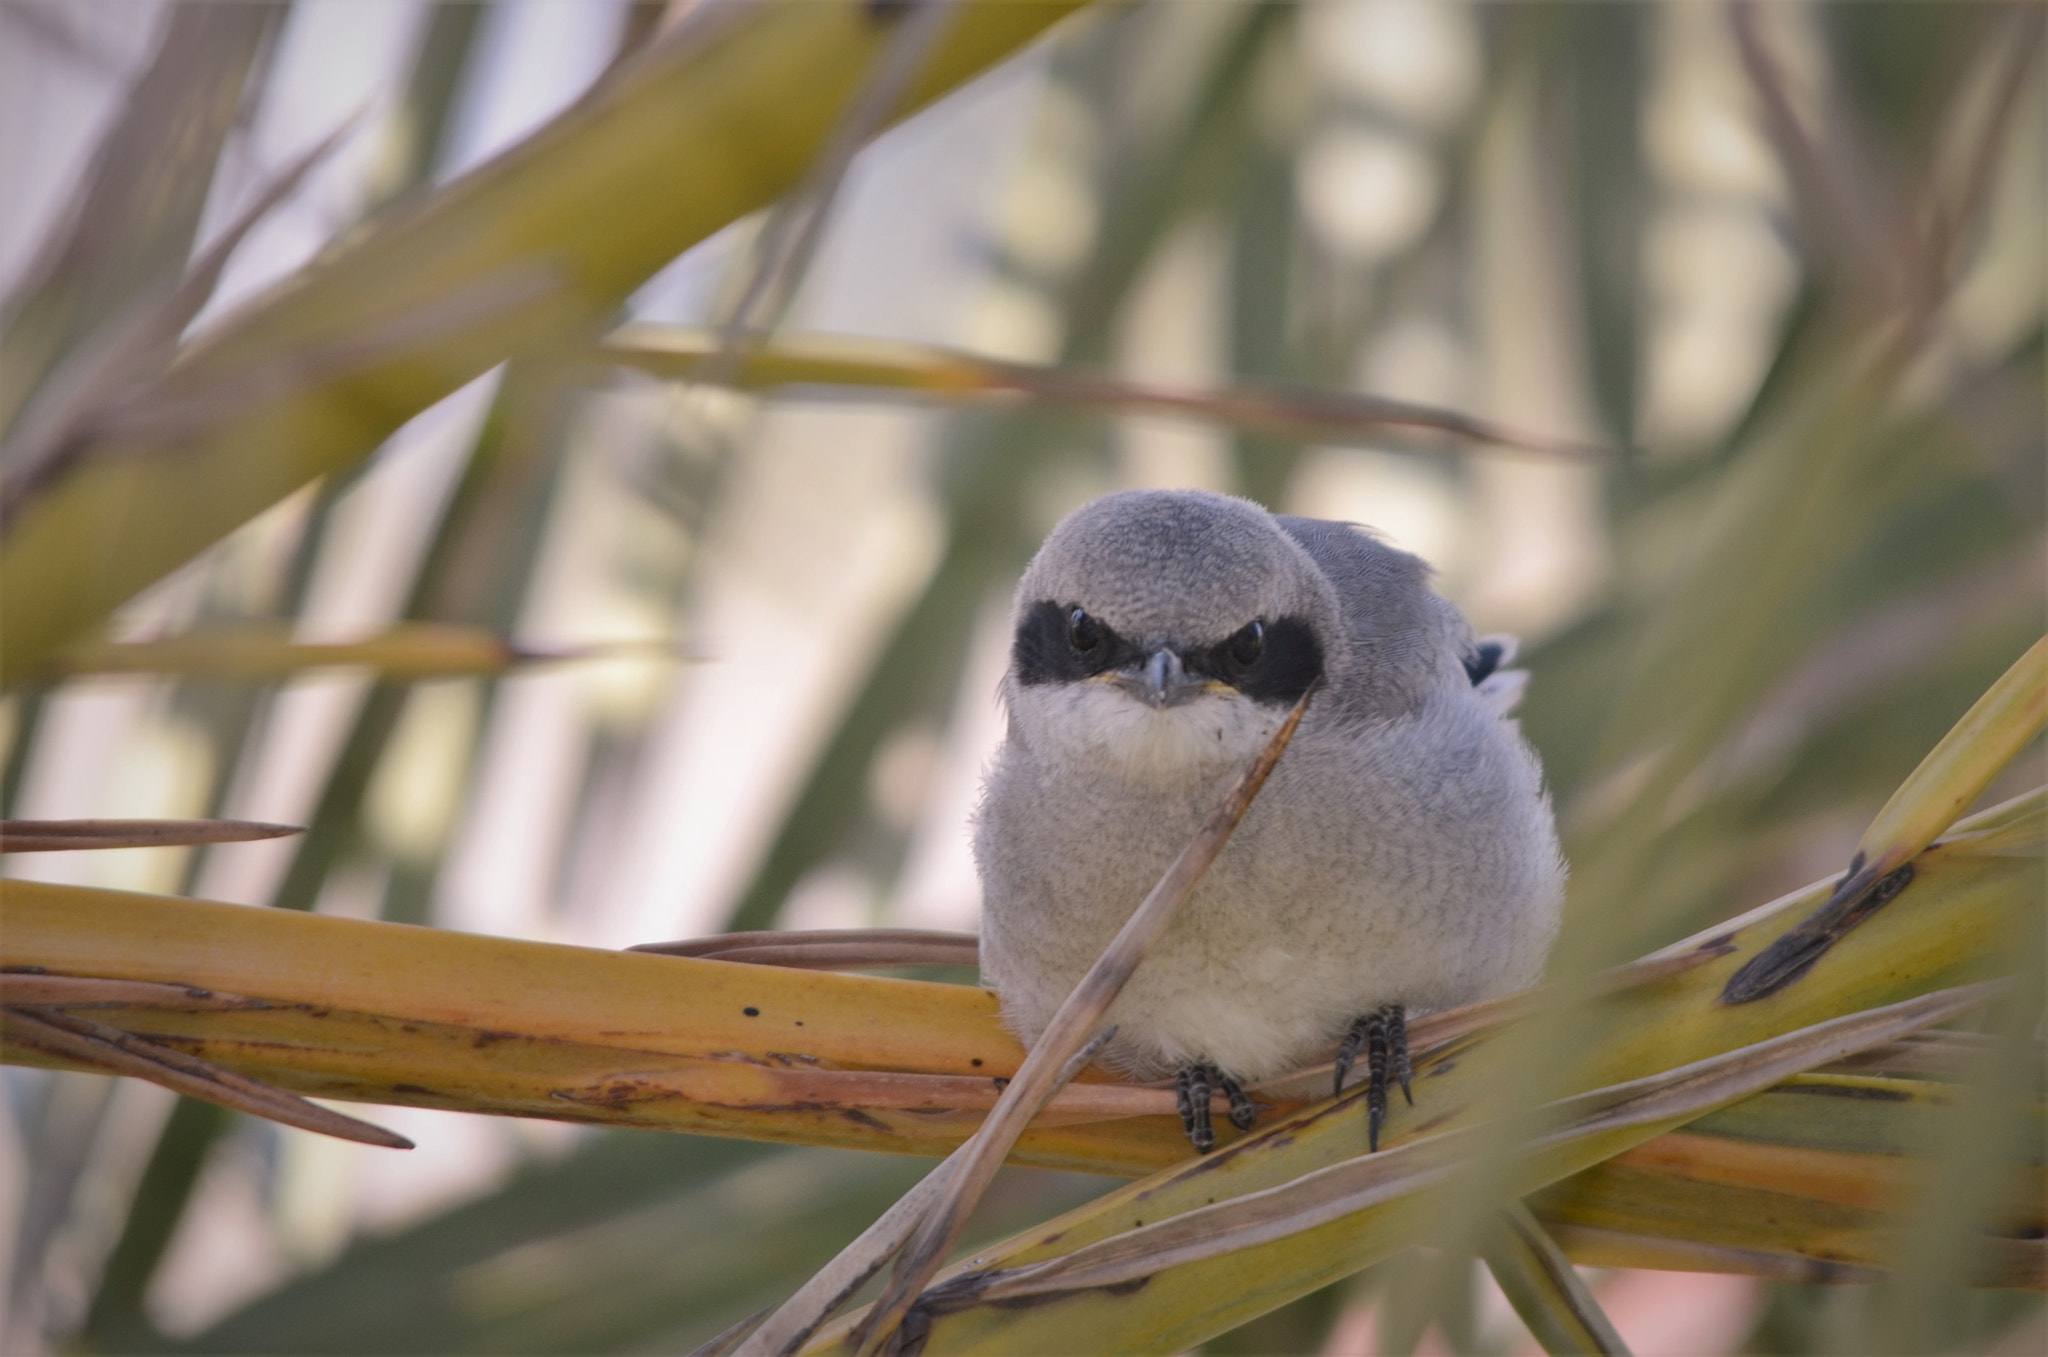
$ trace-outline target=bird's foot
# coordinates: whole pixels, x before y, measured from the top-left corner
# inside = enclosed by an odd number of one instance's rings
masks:
[[[1385,1004],[1372,1013],[1359,1017],[1352,1023],[1338,1050],[1335,1067],[1334,1091],[1340,1094],[1362,1048],[1366,1052],[1368,1073],[1369,1148],[1375,1152],[1387,1109],[1389,1077],[1398,1083],[1409,1106],[1413,1105],[1411,1086],[1412,1073],[1403,1004]]]
[[[1199,1063],[1181,1068],[1177,1077],[1178,1107],[1185,1133],[1198,1152],[1206,1154],[1213,1147],[1215,1138],[1211,1118],[1211,1100],[1213,1092],[1221,1090],[1229,1101],[1231,1123],[1241,1131],[1250,1130],[1256,1119],[1256,1107],[1237,1081],[1221,1073],[1213,1064]]]

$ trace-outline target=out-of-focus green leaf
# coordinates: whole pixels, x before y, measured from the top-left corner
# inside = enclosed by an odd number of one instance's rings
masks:
[[[1826,905],[1751,960],[1730,980],[1724,1002],[1749,1002],[1798,981],[1836,941],[1911,879],[1904,865],[1974,800],[2048,721],[2048,637],[2032,645],[1971,708],[1890,799],[1864,835],[1854,859]]]
[[[1859,843],[1860,856],[1869,857],[1868,870],[1878,876],[1909,859],[1982,795],[1992,779],[2048,724],[2048,637],[2037,641],[1965,714],[1886,804]]]
[[[0,431],[7,431],[32,393],[58,363],[116,315],[150,293],[169,292],[183,273],[214,176],[215,162],[235,118],[260,47],[285,10],[281,5],[185,5],[169,7],[157,51],[102,139],[74,204],[0,310]]]
[[[1505,1295],[1549,1354],[1627,1354],[1629,1350],[1570,1261],[1527,1207],[1518,1202],[1502,1211],[1497,1230],[1486,1240],[1483,1256]]]
[[[156,1333],[143,1303],[162,1258],[179,1228],[215,1142],[236,1122],[220,1105],[181,1097],[146,1164],[120,1234],[110,1250],[76,1342],[100,1350],[127,1350],[141,1346]],[[463,4],[432,5],[407,86],[370,193],[373,202],[415,191],[427,182],[445,145],[456,91],[469,61],[481,8]],[[209,809],[219,816],[236,790],[234,772],[265,731],[263,698],[252,685],[202,683],[178,685],[171,697],[171,711],[209,733],[218,756]],[[255,608],[229,588],[202,605],[196,626],[216,620],[297,616],[305,604],[322,548],[328,544],[335,509],[357,478],[345,475],[326,479],[312,495],[293,548],[268,595]],[[208,865],[203,854],[189,860],[183,890],[192,890]],[[215,576],[233,578],[231,561]]]
[[[841,1236],[855,1232],[921,1175],[923,1165],[897,1158],[609,1131],[559,1163],[530,1165],[495,1195],[389,1237],[363,1239],[331,1264],[288,1284],[173,1348],[193,1352],[573,1353],[632,1350],[685,1351],[790,1290],[826,1258]],[[981,1241],[1024,1226],[1097,1190],[1103,1180],[1011,1169],[996,1182],[974,1236]]]
[[[100,415],[91,444],[66,450],[73,470],[21,506],[0,546],[8,602],[0,627],[0,660],[10,673],[35,663],[143,587],[301,484],[364,458],[402,421],[507,357],[558,342],[597,318],[685,248],[768,201],[795,181],[894,27],[894,10],[854,2],[777,1],[705,8],[529,140],[425,201],[400,207],[196,342],[163,381]],[[908,106],[922,104],[1024,45],[1074,6],[1063,1],[965,6],[913,87]]]
[[[876,651],[877,659],[787,813],[758,870],[726,922],[733,929],[768,929],[796,883],[852,838],[866,811],[870,764],[887,739],[912,721],[943,710],[959,684],[977,612],[1023,567],[1035,545],[1032,487],[1056,468],[1096,466],[1105,449],[1101,426],[1085,431],[1028,405],[1015,414],[969,413],[948,432],[936,479],[952,536],[924,589]],[[1256,56],[1281,10],[1256,3],[1237,14],[1188,80],[1179,121],[1160,132],[1114,143],[1088,176],[1104,202],[1104,230],[1092,255],[1071,273],[1040,289],[1065,312],[1060,364],[1099,364],[1106,358],[1113,326],[1151,252],[1185,214],[1208,202],[1248,113]],[[1105,107],[1120,86],[1135,14],[1125,14],[1056,51],[1056,89]]]
[[[1530,1199],[1536,1212],[1577,1262],[1594,1265],[1737,1272],[1786,1281],[1876,1280],[1897,1255],[1900,1229],[1938,1151],[1944,1118],[1962,1090],[1951,1083],[1811,1074],[1719,1111],[1543,1190]],[[1969,1280],[1980,1285],[2037,1288],[2048,1283],[2038,1236],[2044,1181],[2038,1140],[2031,1160],[2001,1166],[2012,1214],[1984,1238],[1990,1256]],[[2036,1088],[2034,1116],[2042,1115]]]
[[[933,1351],[1003,1348],[1172,1351],[1308,1292],[1400,1247],[1435,1239],[1441,1204],[1401,1195],[1350,1217],[1215,1258],[1160,1266],[1134,1291],[1060,1291],[1021,1311],[978,1300],[982,1280],[1171,1218],[1288,1184],[1357,1156],[1364,1142],[1365,1098],[1354,1096],[1330,1108],[1312,1108],[1259,1130],[1236,1147],[1114,1193],[1087,1209],[977,1258],[973,1276],[941,1280],[923,1314]],[[1579,1030],[1603,1034],[1596,1047],[1577,1051],[1571,1085],[1671,1067],[1830,1015],[1854,1011],[2002,967],[1996,948],[2017,914],[2035,908],[2035,865],[2000,856],[1971,857],[1967,840],[1922,854],[1915,890],[1944,875],[1948,882],[1906,909],[1880,912],[1842,942],[1805,981],[1749,1006],[1723,1007],[1715,977],[1731,973],[1751,945],[1660,983],[1599,1000],[1600,1012]],[[1503,1086],[1503,1060],[1523,1058],[1516,1042],[1485,1038],[1417,1061],[1417,1107],[1392,1109],[1387,1145],[1420,1145],[1475,1117],[1481,1091]],[[1736,938],[1779,932],[1829,889],[1823,884],[1741,922]],[[843,1323],[816,1344],[822,1352],[847,1340]],[[1461,1087],[1479,1099],[1460,1107],[1443,1105]],[[1629,1147],[1616,1140],[1579,1168]],[[1833,992],[1833,1000],[1818,1003],[1817,981]],[[1879,943],[1870,930],[1885,929],[1890,940]]]

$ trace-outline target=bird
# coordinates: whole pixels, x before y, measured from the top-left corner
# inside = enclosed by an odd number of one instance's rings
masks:
[[[1308,1065],[1338,1042],[1337,1094],[1362,1051],[1368,1060],[1369,1150],[1377,1150],[1392,1083],[1413,1103],[1405,1023],[1411,1017],[1526,987],[1538,979],[1560,921],[1566,871],[1538,758],[1511,714],[1527,674],[1503,667],[1515,653],[1511,638],[1478,638],[1457,609],[1430,589],[1430,567],[1355,524],[1275,514],[1246,499],[1198,490],[1123,490],[1092,499],[1059,522],[1026,568],[1014,597],[1003,740],[988,766],[973,821],[973,850],[983,892],[981,967],[1007,1027],[1028,1046],[1303,695],[1314,691],[1293,739],[1233,836],[1110,1007],[1100,1064],[1135,1080],[1175,1079],[1183,1129],[1199,1153],[1212,1149],[1211,1094],[1222,1092],[1239,1131],[1251,1130],[1259,1110],[1243,1086]]]

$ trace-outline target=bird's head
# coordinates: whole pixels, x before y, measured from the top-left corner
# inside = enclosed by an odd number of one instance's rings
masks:
[[[1302,548],[1264,510],[1248,502],[1201,491],[1130,491],[1104,496],[1073,512],[1054,530],[1026,572],[1018,592],[1010,669],[1004,685],[1014,738],[1051,757],[1080,762],[1128,779],[1166,779],[1247,761],[1270,737],[1292,705],[1323,677],[1338,612],[1331,586]]]

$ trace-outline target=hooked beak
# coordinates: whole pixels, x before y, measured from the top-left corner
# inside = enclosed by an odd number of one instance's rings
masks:
[[[1161,649],[1149,657],[1141,668],[1107,675],[1119,687],[1155,708],[1162,709],[1182,704],[1207,691],[1211,685],[1207,680],[1187,674],[1179,656],[1170,649]]]

